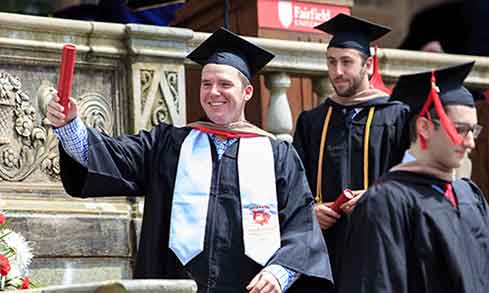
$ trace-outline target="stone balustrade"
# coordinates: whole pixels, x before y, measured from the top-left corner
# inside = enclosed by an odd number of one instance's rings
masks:
[[[58,292],[89,293],[193,293],[197,292],[197,286],[195,282],[190,280],[112,280],[114,281],[96,282],[89,282],[89,283],[61,286],[51,286],[37,289],[23,290],[23,292],[30,293],[54,293]]]
[[[142,203],[140,199],[119,197],[82,200],[71,198],[65,194],[59,179],[59,158],[56,139],[45,116],[48,88],[56,85],[62,43],[70,42],[77,46],[77,60],[72,95],[77,99],[80,115],[86,124],[109,134],[134,133],[141,129],[148,129],[161,122],[182,125],[186,124],[185,67],[196,65],[185,59],[186,55],[206,38],[207,34],[184,29],[133,24],[126,25],[78,21],[0,13],[0,207],[12,221],[12,227],[22,233],[32,244],[35,256],[31,278],[46,286],[93,282],[111,279],[126,279],[131,277],[141,219]],[[270,98],[266,124],[269,131],[284,139],[290,140],[293,123],[287,92],[293,75],[311,78],[314,90],[318,97],[324,98],[333,92],[326,76],[325,44],[248,38],[278,55],[263,71]],[[387,83],[393,83],[399,75],[474,60],[478,62],[467,80],[468,86],[476,88],[489,88],[489,58],[403,51],[392,49],[379,49],[380,67]]]

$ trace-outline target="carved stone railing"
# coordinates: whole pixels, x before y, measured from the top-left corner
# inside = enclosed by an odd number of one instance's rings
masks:
[[[59,180],[59,158],[56,139],[45,116],[48,87],[57,85],[57,75],[62,45],[66,42],[74,43],[78,47],[76,68],[72,94],[78,102],[81,117],[85,123],[109,134],[133,133],[141,129],[148,129],[162,121],[182,126],[186,122],[185,67],[197,65],[183,58],[209,35],[185,29],[130,24],[126,25],[76,21],[0,13],[0,207],[12,221],[12,226],[32,242],[35,256],[31,278],[44,285],[65,285],[114,279],[126,279],[131,277],[142,213],[142,201],[120,197],[80,200],[66,196]],[[314,91],[322,99],[332,93],[326,74],[325,44],[249,38],[278,55],[264,70],[265,84],[270,92],[270,101],[265,121],[267,129],[282,138],[290,140],[293,123],[287,93],[292,75],[311,78]],[[385,49],[379,51],[381,69],[387,82],[393,82],[400,75],[476,59],[477,63],[467,81],[468,86],[479,88],[489,87],[489,58],[412,52]]]
[[[114,281],[92,282],[82,284],[61,286],[53,286],[36,289],[33,289],[22,291],[28,293],[52,293],[61,292],[84,293],[193,293],[197,292],[197,286],[194,281],[186,280],[112,280]]]

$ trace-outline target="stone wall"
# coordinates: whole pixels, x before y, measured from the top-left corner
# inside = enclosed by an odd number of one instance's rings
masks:
[[[185,121],[185,83],[183,58],[186,54],[186,42],[193,34],[190,30],[76,21],[0,13],[0,207],[11,221],[12,228],[20,232],[31,242],[35,256],[33,263],[31,278],[44,286],[131,278],[140,220],[141,199],[119,197],[83,200],[71,198],[65,194],[59,179],[59,157],[56,139],[45,116],[48,87],[57,85],[61,48],[66,41],[77,45],[77,59],[72,94],[77,101],[80,115],[86,124],[109,134],[134,133],[141,129],[148,129],[161,122],[183,125]]]

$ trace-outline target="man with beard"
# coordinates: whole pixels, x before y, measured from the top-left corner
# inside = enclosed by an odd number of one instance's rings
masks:
[[[477,186],[468,179],[456,180],[454,174],[464,158],[475,146],[475,140],[482,129],[477,123],[477,114],[473,97],[463,84],[474,63],[468,63],[428,72],[401,76],[392,95],[392,99],[400,99],[409,105],[413,117],[410,123],[411,154],[414,160],[396,166],[370,187],[359,202],[352,216],[347,236],[346,248],[348,252],[343,259],[339,293],[437,293],[446,292],[469,293],[488,293],[489,282],[489,208],[484,196]]]
[[[245,105],[253,95],[252,77],[274,57],[271,53],[224,29],[219,29],[186,57],[203,66],[200,88],[200,102],[209,121],[194,122],[182,128],[162,123],[150,130],[114,138],[87,127],[77,117],[76,104],[72,100],[66,116],[57,96],[53,96],[48,105],[48,116],[60,141],[60,156],[61,178],[67,194],[80,197],[145,195],[145,203],[140,242],[135,271],[135,278],[193,279],[197,282],[199,293],[258,292],[325,292],[331,283],[331,274],[327,250],[313,211],[313,200],[300,159],[290,143],[279,140],[245,120]]]
[[[339,271],[344,244],[344,236],[348,215],[354,207],[362,192],[377,178],[394,165],[400,162],[408,143],[404,128],[408,108],[401,103],[389,101],[388,94],[373,87],[369,80],[368,73],[373,61],[370,52],[370,42],[389,32],[388,28],[343,14],[339,14],[316,28],[333,35],[326,53],[328,68],[328,76],[337,94],[329,97],[315,109],[301,113],[297,122],[294,144],[305,166],[307,178],[316,200],[315,211],[328,246],[334,278]],[[347,188],[353,190],[355,197],[341,206],[341,211],[335,211],[330,208],[332,202]]]

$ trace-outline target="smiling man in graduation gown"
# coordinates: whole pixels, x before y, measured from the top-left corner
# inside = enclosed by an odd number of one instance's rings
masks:
[[[364,195],[353,212],[346,247],[348,251],[343,260],[339,292],[344,293],[436,293],[440,292],[475,293],[489,292],[489,210],[486,200],[477,186],[470,179],[454,180],[454,169],[459,167],[463,159],[475,146],[475,140],[481,129],[477,124],[477,117],[473,97],[463,85],[464,80],[472,68],[473,62],[439,70],[434,73],[432,83],[432,72],[401,76],[392,97],[403,100],[410,105],[413,116],[410,129],[412,161],[395,166],[391,171],[379,179]]]
[[[304,164],[309,183],[316,200],[316,214],[325,237],[329,251],[334,275],[337,271],[343,251],[343,237],[347,221],[347,214],[334,212],[329,206],[345,188],[358,190],[357,194],[368,187],[370,183],[400,161],[405,150],[409,144],[404,129],[408,107],[398,102],[391,102],[387,93],[373,87],[368,77],[368,71],[371,67],[373,60],[370,53],[370,42],[386,34],[390,29],[363,20],[342,14],[338,15],[317,28],[333,35],[326,53],[328,68],[328,76],[337,94],[328,98],[316,108],[301,113],[297,122],[294,144]],[[344,205],[342,211],[350,213],[359,197],[358,196]]]
[[[244,116],[245,103],[252,97],[251,77],[272,59],[273,55],[225,29],[219,29],[187,57],[203,66],[200,93],[200,101],[209,121],[192,123],[182,129],[163,123],[149,131],[113,138],[86,127],[76,116],[76,105],[72,100],[67,118],[63,113],[57,96],[53,96],[48,106],[48,115],[61,142],[60,153],[61,176],[64,187],[70,195],[84,197],[146,195],[141,237],[135,271],[135,278],[190,278],[196,281],[200,292],[285,292],[306,292],[302,284],[308,284],[307,292],[322,292],[330,286],[332,279],[326,247],[313,211],[313,200],[300,160],[291,144],[274,139],[270,134],[247,122]]]

